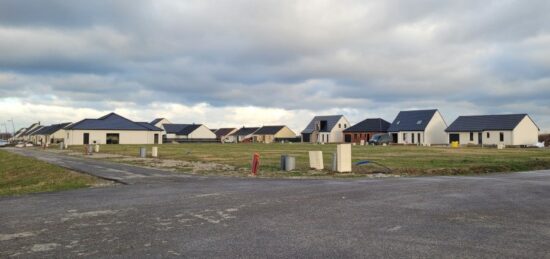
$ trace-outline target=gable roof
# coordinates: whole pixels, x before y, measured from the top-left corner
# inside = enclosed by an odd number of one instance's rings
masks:
[[[503,115],[489,115],[467,116],[460,116],[445,130],[448,132],[479,132],[489,130],[513,130],[528,114],[505,114]]]
[[[159,122],[165,119],[163,118],[157,118],[155,119],[148,124],[155,125]]]
[[[256,135],[275,135],[285,127],[284,125],[277,125],[273,126],[263,126],[253,133]]]
[[[38,123],[34,123],[32,124],[22,132],[20,136],[26,136],[35,129],[36,129],[36,127],[40,126],[40,125],[39,121]]]
[[[39,130],[33,133],[33,135],[49,135],[53,134],[71,124],[69,123],[63,123],[59,124],[55,124],[48,126],[46,126]]]
[[[33,129],[32,129],[25,134],[29,136],[35,135],[35,133],[43,129],[45,127],[43,126],[39,126],[37,127]]]
[[[243,127],[241,128],[232,134],[230,135],[235,136],[246,136],[254,133],[260,128],[258,127],[253,127],[245,128],[247,127]]]
[[[215,133],[217,138],[219,138],[225,136],[229,134],[235,130],[235,128],[221,128],[217,130],[213,133]]]
[[[424,131],[430,121],[438,110],[436,109],[432,109],[428,110],[421,110],[401,111],[397,116],[391,125],[388,129],[389,132],[408,131]]]
[[[179,132],[178,131],[178,135],[188,135],[190,134],[197,129],[203,125],[201,124],[191,124],[184,128]]]
[[[164,130],[169,134],[184,135],[188,135],[190,134],[197,129],[203,125],[201,124],[163,124]]]
[[[351,127],[344,130],[344,132],[387,132],[391,124],[385,120],[380,118],[373,118],[369,119],[366,119],[356,124]]]
[[[145,126],[141,123],[135,122],[121,116],[115,113],[110,113],[98,119],[85,119],[73,124],[69,125],[64,129],[71,130],[126,130],[149,131],[162,131],[161,129],[154,127],[149,126]]]
[[[14,136],[16,137],[20,137],[18,136],[26,130],[26,128],[22,128],[20,129],[16,132]]]
[[[311,133],[315,131],[315,128],[317,124],[321,121],[327,121],[327,126],[326,130],[322,130],[322,132],[330,132],[337,124],[339,120],[343,117],[345,116],[341,115],[330,115],[328,116],[315,116],[312,120],[302,132],[303,133]]]

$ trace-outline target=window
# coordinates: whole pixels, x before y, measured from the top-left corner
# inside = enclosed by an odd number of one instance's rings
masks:
[[[400,123],[400,121],[397,121],[396,124],[399,125]]]
[[[406,142],[407,140],[407,133],[403,133],[403,141]]]
[[[421,135],[419,132],[417,135],[417,139],[419,144],[421,143]]]
[[[487,131],[486,136],[489,140],[490,136],[490,133],[488,132]]]
[[[338,127],[341,128],[341,124],[338,124]]]
[[[416,124],[418,125],[422,124],[422,120],[418,120]]]
[[[472,132],[470,132],[470,141],[474,141],[474,133]]]
[[[347,128],[347,124],[344,124],[344,128]]]
[[[106,136],[106,144],[119,144],[119,134],[117,133],[107,133]]]
[[[500,142],[504,142],[504,133],[502,132],[500,132]]]

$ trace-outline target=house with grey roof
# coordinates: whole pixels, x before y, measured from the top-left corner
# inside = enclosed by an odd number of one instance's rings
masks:
[[[71,124],[69,123],[63,123],[59,124],[55,124],[47,126],[45,126],[32,134],[35,138],[34,143],[37,144],[48,144],[59,143],[63,141],[65,135],[65,131],[64,128]]]
[[[163,124],[164,133],[164,138],[169,142],[180,142],[188,140],[191,141],[212,141],[216,140],[216,134],[212,132],[209,128],[202,124],[172,124]]]
[[[344,115],[330,115],[328,116],[315,116],[301,133],[302,138],[302,142],[309,143],[344,143],[344,135],[343,131],[351,126],[349,122]]]
[[[291,129],[284,125],[275,125],[273,126],[263,126],[253,133],[254,142],[263,143],[272,143],[276,141],[282,141],[288,139],[292,139],[296,138],[296,133],[291,130]]]
[[[388,132],[393,136],[394,143],[403,144],[407,144],[424,145],[428,146],[433,145],[442,145],[448,143],[447,134],[445,131],[447,125],[441,113],[436,109],[432,109],[428,110],[419,110],[401,111],[394,120],[388,129]]]
[[[242,126],[244,127],[238,129],[238,130],[226,137],[227,142],[233,143],[246,142],[252,142],[254,141],[253,136],[255,132],[260,128],[258,127],[246,127]]]
[[[149,124],[162,129],[163,133],[162,135],[165,142],[171,142],[202,141],[206,141],[210,142],[216,139],[216,135],[209,128],[202,124],[176,124],[171,122],[165,118],[157,118],[150,122]]]
[[[31,124],[29,127],[24,128],[19,134],[16,134],[16,139],[14,140],[21,141],[29,141],[30,135],[28,135],[35,131],[41,126],[39,122]]]
[[[224,143],[224,142],[228,142],[227,137],[238,130],[237,128],[219,128],[214,131],[215,136],[216,134],[216,139],[221,142]]]
[[[459,116],[446,130],[449,137],[449,143],[457,141],[461,145],[504,145],[513,146],[532,145],[538,142],[538,137],[540,129],[528,114],[505,114],[501,115],[488,115],[466,116]]]
[[[383,119],[379,118],[370,118],[362,121],[344,130],[344,138],[346,143],[361,143],[362,140],[365,144],[370,140],[373,135],[381,133],[387,133],[388,129],[391,124],[387,121]]]
[[[161,135],[163,130],[148,123],[142,122],[137,122],[130,120],[115,113],[110,113],[97,119],[85,119],[69,125],[64,128],[65,132],[64,141],[67,145],[104,144],[162,144],[162,140]]]

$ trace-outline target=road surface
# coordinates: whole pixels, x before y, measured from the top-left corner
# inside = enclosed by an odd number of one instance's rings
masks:
[[[0,198],[0,258],[13,256],[25,258],[64,257],[151,257],[248,258],[391,257],[395,258],[414,257],[481,257],[550,258],[550,171],[455,177],[425,177],[372,180],[294,180],[177,176],[158,170],[130,167],[94,160],[70,158],[55,154],[39,152],[26,152],[26,154],[80,170],[96,171],[104,177],[116,176],[130,184],[104,188],[97,188]]]

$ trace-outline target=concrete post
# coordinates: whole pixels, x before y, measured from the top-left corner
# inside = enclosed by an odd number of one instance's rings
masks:
[[[341,144],[337,145],[337,153],[336,157],[337,163],[336,161],[337,172],[351,172],[352,170],[352,152],[351,145],[349,144]]]
[[[309,162],[310,168],[317,170],[322,170],[324,169],[323,156],[322,151],[309,151]]]
[[[94,151],[95,153],[99,153],[100,148],[99,144],[95,144],[94,147]]]
[[[141,158],[146,158],[146,153],[147,155],[146,149],[145,147],[141,147],[140,149],[140,153],[139,153]]]
[[[152,146],[152,157],[156,157],[154,158],[158,157],[158,147],[154,146],[153,148]]]

